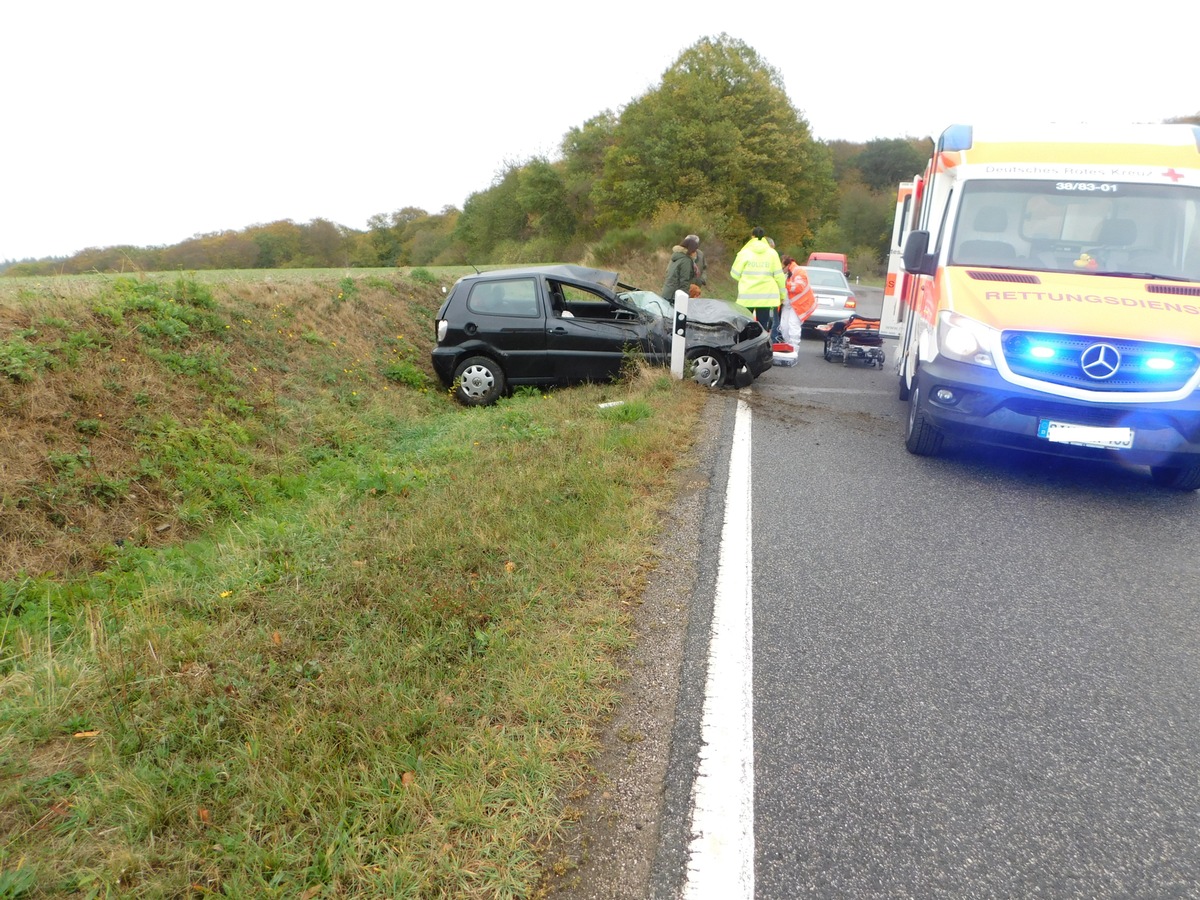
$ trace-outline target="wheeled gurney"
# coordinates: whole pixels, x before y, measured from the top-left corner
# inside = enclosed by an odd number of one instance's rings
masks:
[[[882,369],[885,357],[879,319],[871,319],[852,314],[849,318],[817,326],[817,330],[823,334],[824,340],[823,354],[826,361],[840,361],[847,366],[853,360],[863,360]]]

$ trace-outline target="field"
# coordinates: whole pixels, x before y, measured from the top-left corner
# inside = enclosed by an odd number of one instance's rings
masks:
[[[488,409],[462,409],[434,380],[428,363],[434,312],[453,273],[352,270],[0,279],[0,730],[0,897],[526,897],[538,893],[542,852],[572,813],[562,798],[586,771],[598,727],[617,699],[631,637],[629,614],[652,567],[667,485],[686,455],[706,392],[633,362],[622,382],[550,392],[524,391]]]

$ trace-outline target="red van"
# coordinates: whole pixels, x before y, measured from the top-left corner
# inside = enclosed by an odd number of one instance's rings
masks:
[[[814,266],[818,267],[831,268],[841,271],[844,276],[848,277],[848,264],[846,255],[841,253],[818,252],[814,252],[809,255],[806,265],[810,267]]]

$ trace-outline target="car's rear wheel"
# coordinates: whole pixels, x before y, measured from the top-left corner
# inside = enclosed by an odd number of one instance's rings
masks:
[[[459,401],[468,406],[485,406],[493,403],[505,392],[506,380],[502,369],[493,359],[476,355],[465,360],[457,367],[454,382],[456,386],[455,395]]]
[[[707,348],[696,348],[688,351],[686,355],[692,380],[702,386],[714,388],[723,386],[728,376],[728,362],[725,356],[717,351]]]
[[[1200,465],[1183,465],[1178,467],[1168,466],[1151,466],[1151,475],[1154,482],[1160,486],[1181,491],[1194,491],[1200,488]]]
[[[909,399],[909,412],[905,440],[906,449],[912,454],[922,456],[934,456],[940,451],[943,440],[942,433],[928,423],[921,405],[922,397],[919,384],[914,382]]]

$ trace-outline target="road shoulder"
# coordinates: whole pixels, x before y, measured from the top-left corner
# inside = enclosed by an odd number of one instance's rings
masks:
[[[702,534],[717,450],[724,445],[719,432],[732,399],[727,392],[716,392],[706,405],[694,447],[675,474],[674,499],[657,551],[661,560],[633,612],[636,643],[624,664],[629,676],[621,692],[621,700],[603,728],[600,751],[592,761],[592,774],[563,800],[578,821],[542,855],[545,875],[537,896],[557,900],[642,900],[651,895],[650,882],[659,847],[666,775],[670,761],[685,648],[693,607]]]

